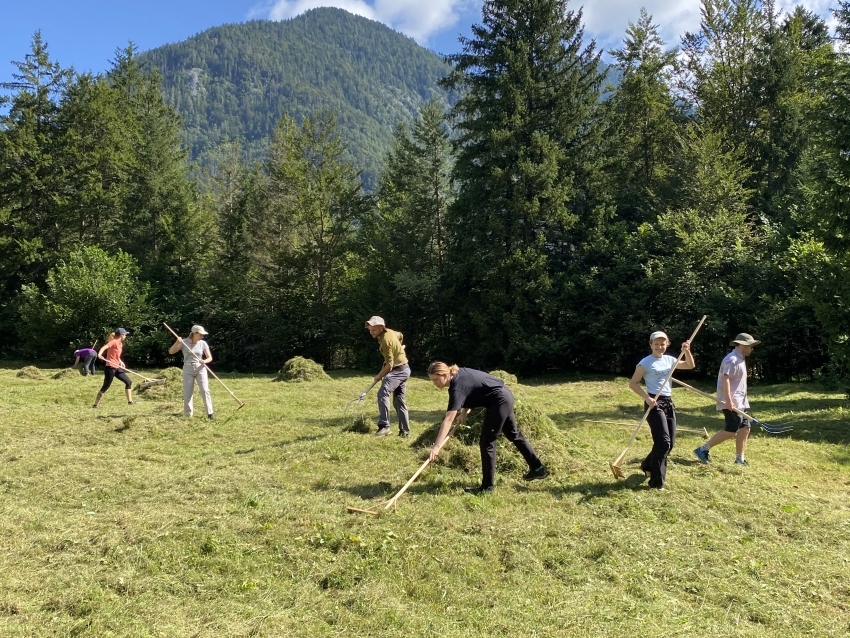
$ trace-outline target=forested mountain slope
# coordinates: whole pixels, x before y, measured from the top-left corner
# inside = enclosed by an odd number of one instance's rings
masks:
[[[281,116],[287,112],[298,121],[306,114],[328,109],[336,115],[342,135],[349,142],[352,159],[363,169],[367,185],[374,183],[384,155],[391,145],[392,128],[398,121],[413,119],[422,103],[435,95],[443,99],[445,94],[436,84],[449,67],[438,55],[418,45],[415,41],[377,22],[335,8],[319,8],[287,21],[254,21],[211,28],[182,42],[147,51],[140,57],[161,71],[166,100],[177,108],[185,120],[184,137],[193,157],[200,160],[225,137],[242,140],[251,154],[260,153]]]

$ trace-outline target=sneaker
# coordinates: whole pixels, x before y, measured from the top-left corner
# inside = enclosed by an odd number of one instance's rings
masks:
[[[740,460],[736,459],[734,462],[735,465],[740,465],[746,467],[748,466],[748,462],[745,460]]]
[[[410,431],[400,431],[399,433],[399,437],[406,438],[410,436]]]
[[[476,486],[478,487],[463,487],[465,493],[476,495],[491,494],[493,493],[494,489],[491,485],[491,487]]]
[[[711,462],[708,451],[702,449],[702,447],[697,447],[693,452],[698,459],[704,464],[710,464]]]
[[[545,467],[541,465],[540,467],[534,470],[529,471],[523,475],[523,479],[527,481],[537,480],[544,479],[549,476],[549,474]]]
[[[97,404],[93,404],[92,407],[92,408],[96,408],[94,409],[98,408],[98,405]]]
[[[136,402],[132,401],[128,401],[128,405],[136,405]]]
[[[215,420],[215,417],[213,413],[207,415],[209,420]]]
[[[391,429],[387,426],[382,426],[384,427],[381,427],[376,431],[375,436],[385,436],[389,434]]]

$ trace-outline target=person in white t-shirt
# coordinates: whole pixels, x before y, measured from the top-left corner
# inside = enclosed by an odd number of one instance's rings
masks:
[[[209,333],[200,325],[193,325],[190,334],[186,339],[179,339],[169,348],[169,354],[175,354],[182,350],[184,359],[182,375],[184,402],[184,416],[193,417],[193,394],[196,382],[209,420],[214,420],[214,415],[210,392],[206,365],[212,361],[212,356],[208,343],[202,338]]]
[[[717,397],[716,409],[723,412],[725,420],[725,429],[717,432],[709,441],[693,451],[702,463],[710,464],[709,450],[716,445],[732,438],[736,439],[736,451],[735,464],[746,466],[745,451],[747,442],[751,429],[750,421],[734,411],[733,407],[744,413],[750,407],[747,396],[747,369],[745,358],[751,354],[755,345],[761,342],[746,333],[739,333],[731,343],[733,350],[722,360],[717,381]]]
[[[690,349],[690,341],[683,342],[684,361],[676,363],[678,358],[664,354],[671,343],[666,334],[661,331],[651,333],[649,342],[652,352],[638,363],[629,384],[630,389],[644,400],[644,410],[649,412],[647,420],[653,439],[653,448],[641,464],[641,468],[649,479],[649,486],[661,490],[665,490],[667,459],[675,443],[676,427],[676,416],[672,398],[670,382],[663,383],[673,368],[687,370],[695,368],[695,362]],[[641,379],[645,381],[646,391],[640,385]]]

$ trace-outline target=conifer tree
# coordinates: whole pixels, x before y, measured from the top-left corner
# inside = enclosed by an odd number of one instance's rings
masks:
[[[484,3],[482,24],[473,26],[471,39],[462,39],[463,51],[450,57],[455,66],[445,85],[462,92],[454,111],[459,142],[454,174],[460,192],[450,211],[454,324],[460,328],[456,341],[475,365],[503,364],[526,365],[551,361],[557,356],[551,347],[560,314],[552,284],[561,263],[569,260],[576,240],[572,233],[577,224],[595,227],[598,221],[590,186],[598,162],[597,115],[601,78],[594,41],[584,47],[581,12],[567,11],[567,0],[489,0]]]

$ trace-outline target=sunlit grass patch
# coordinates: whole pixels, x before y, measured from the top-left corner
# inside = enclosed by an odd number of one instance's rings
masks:
[[[553,476],[527,484],[508,442],[500,439],[496,492],[481,498],[463,494],[462,486],[478,484],[480,467],[477,446],[454,441],[390,512],[380,516],[348,513],[345,506],[369,507],[389,499],[422,463],[427,444],[415,440],[441,419],[448,397],[422,378],[411,379],[408,396],[414,435],[409,439],[343,431],[342,408],[372,382],[367,375],[342,374],[308,384],[271,383],[272,375],[221,375],[246,406],[242,408],[212,379],[218,421],[182,417],[182,400],[147,400],[128,407],[119,386],[108,392],[97,411],[90,407],[102,377],[36,381],[18,379],[12,369],[0,371],[0,635],[175,636],[598,636],[604,634],[750,636],[843,636],[848,632],[850,515],[846,500],[850,477],[845,398],[812,385],[754,388],[752,412],[770,421],[791,421],[795,429],[791,436],[773,438],[754,432],[745,471],[733,466],[732,443],[717,447],[711,467],[699,464],[690,451],[703,439],[682,433],[671,456],[666,494],[646,489],[636,466],[651,444],[644,428],[623,465],[628,480],[614,481],[607,465],[623,448],[642,411],[623,378],[520,380],[516,394],[556,426],[551,435],[528,434]],[[675,390],[681,426],[717,430],[723,422],[707,400]],[[376,419],[375,393],[366,399],[366,419]]]

